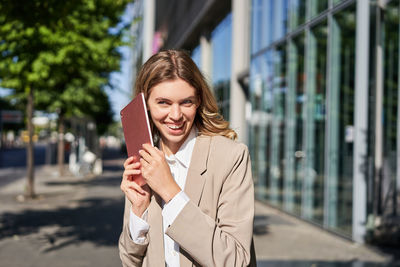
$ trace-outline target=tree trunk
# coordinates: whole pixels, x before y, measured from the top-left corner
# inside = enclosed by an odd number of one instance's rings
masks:
[[[27,88],[28,93],[27,106],[26,110],[27,114],[27,121],[28,135],[29,139],[27,149],[27,182],[26,193],[27,197],[32,198],[35,196],[34,185],[34,147],[33,140],[34,128],[32,118],[33,118],[34,104],[34,99],[33,88]]]
[[[57,160],[58,158],[58,162],[59,176],[63,176],[64,174],[64,159],[65,161],[64,152],[64,118],[63,114],[60,113],[59,117],[58,132],[58,150],[57,148],[58,155]]]

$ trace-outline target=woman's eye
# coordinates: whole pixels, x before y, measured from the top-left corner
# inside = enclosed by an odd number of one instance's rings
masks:
[[[181,103],[185,105],[189,105],[193,104],[193,101],[192,100],[185,100]]]
[[[158,101],[157,104],[161,105],[165,105],[168,103],[165,101]]]

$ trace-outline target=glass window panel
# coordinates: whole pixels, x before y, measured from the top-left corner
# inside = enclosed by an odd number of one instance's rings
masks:
[[[396,204],[387,204],[390,203],[396,203],[396,190],[397,157],[398,113],[398,100],[399,80],[398,76],[399,70],[399,1],[392,1],[385,10],[383,33],[384,49],[383,67],[384,71],[383,102],[383,176],[381,187],[382,198],[381,203],[387,203],[386,207],[393,207],[382,211],[382,213],[396,213]]]
[[[302,194],[303,172],[304,149],[303,144],[303,128],[305,121],[304,111],[305,93],[305,88],[304,84],[305,82],[304,59],[304,42],[305,40],[304,35],[302,35],[293,40],[298,54],[297,59],[297,69],[296,71],[297,75],[296,79],[297,79],[295,88],[296,92],[295,101],[295,117],[296,121],[295,128],[296,128],[295,133],[296,133],[295,140],[295,151],[293,155],[295,162],[295,210],[300,215]]]
[[[275,0],[273,8],[274,8],[273,16],[274,16],[272,25],[274,25],[274,36],[273,41],[275,41],[279,39],[284,37],[287,32],[287,28],[288,22],[287,23],[288,14],[287,16],[288,10],[288,0]]]
[[[269,198],[269,187],[268,164],[269,160],[267,151],[271,150],[268,147],[269,141],[269,133],[271,126],[268,120],[270,113],[270,102],[271,100],[269,96],[271,90],[268,84],[268,76],[272,75],[269,59],[270,52],[268,52],[259,56],[253,60],[251,65],[250,86],[250,98],[252,105],[252,114],[250,123],[251,127],[251,132],[252,156],[255,159],[253,165],[254,176],[256,176],[256,194],[259,199],[263,199],[265,200]]]
[[[328,8],[328,5],[329,1],[327,0],[310,0],[310,13],[311,17],[313,17],[319,14],[324,11]]]
[[[230,89],[231,64],[232,24],[232,16],[230,13],[216,28],[212,33],[211,42],[212,42],[213,62],[213,66],[212,77],[214,92],[218,105],[220,109],[220,113],[223,115],[224,119],[229,120],[229,111]]]
[[[266,183],[263,177],[259,173],[260,166],[259,153],[258,149],[259,147],[259,121],[255,118],[254,114],[256,114],[260,108],[261,104],[260,101],[260,97],[262,90],[263,85],[262,76],[261,66],[262,56],[258,56],[251,61],[250,68],[250,101],[252,105],[252,114],[251,119],[249,122],[249,147],[250,153],[252,160],[252,171],[253,177],[255,184],[255,192],[256,196],[260,199],[264,199],[268,195]]]
[[[289,6],[290,12],[290,29],[293,30],[298,26],[304,23],[306,19],[306,4],[307,0],[290,0],[290,8]]]
[[[249,146],[250,156],[252,159],[251,164],[256,196],[258,196],[259,187],[259,176],[257,171],[258,167],[258,162],[256,153],[257,149],[256,134],[255,127],[253,124],[253,120],[249,120]],[[251,112],[254,113],[255,108],[256,110],[255,95],[256,88],[261,82],[261,71],[259,66],[260,64],[260,57],[255,57],[257,58],[252,59],[250,63],[249,89],[249,97],[251,105]],[[252,115],[250,119],[253,117]]]
[[[287,129],[287,136],[286,159],[288,163],[286,173],[285,189],[286,205],[286,209],[299,215],[301,214],[302,195],[304,160],[305,153],[303,143],[303,126],[305,122],[304,102],[305,100],[305,89],[304,85],[305,81],[304,56],[304,43],[305,39],[304,34],[302,34],[292,40],[289,46],[289,93],[287,101],[287,125],[291,125]]]
[[[262,19],[262,0],[253,0],[252,3],[252,28],[251,33],[252,31],[251,44],[251,49],[253,54],[260,50],[261,46],[261,42],[262,30]]]
[[[307,147],[306,154],[306,164],[304,180],[305,188],[303,199],[303,216],[323,225],[324,197],[324,190],[325,170],[324,166],[325,160],[325,140],[326,110],[326,77],[327,55],[327,23],[326,21],[311,29],[308,42],[308,67],[307,74],[309,78],[307,80],[307,108],[306,141]]]
[[[261,111],[259,115],[259,119],[261,128],[260,135],[260,146],[258,149],[260,154],[259,158],[261,167],[259,172],[265,180],[265,187],[270,189],[270,169],[271,141],[271,137],[272,121],[271,123],[273,101],[272,90],[274,73],[273,70],[273,49],[265,53],[262,58],[263,86],[262,94],[261,99],[262,104]],[[266,199],[270,198],[270,194],[265,196]]]
[[[261,48],[263,48],[267,46],[271,43],[273,39],[274,29],[274,1],[272,0],[264,0],[262,6],[262,15],[261,13],[262,19],[262,24],[261,28],[262,32],[261,36],[262,36],[261,44]]]
[[[351,235],[352,225],[352,197],[353,175],[353,142],[354,120],[354,103],[355,38],[356,34],[355,29],[355,10],[354,5],[336,14],[331,26],[332,33],[330,51],[332,59],[330,63],[331,86],[329,99],[330,103],[329,116],[329,128],[330,134],[329,143],[328,174],[326,187],[328,188],[328,213],[326,218],[328,226],[347,235]]]
[[[288,16],[288,0],[267,0],[263,1],[257,0],[253,0],[252,5],[252,36],[251,40],[252,46],[251,45],[253,54],[262,49],[265,48],[273,42],[279,39],[284,37],[287,31],[288,23],[287,24]]]
[[[255,186],[257,198],[266,200],[274,205],[281,206],[283,197],[284,157],[285,115],[286,73],[286,51],[285,47],[278,47],[276,51],[270,50],[252,60],[250,72],[250,100],[252,104],[252,114],[250,122],[250,137],[249,141],[252,160],[253,177],[255,177]]]
[[[283,204],[283,198],[285,159],[284,150],[285,152],[285,143],[286,125],[285,121],[286,111],[286,99],[287,89],[286,66],[287,62],[286,51],[286,46],[278,46],[274,54],[273,62],[274,74],[271,80],[272,82],[272,116],[271,142],[270,161],[270,166],[269,170],[271,183],[270,182],[271,194],[270,200],[272,204],[280,206]]]
[[[343,1],[344,0],[333,0],[333,5],[335,5]]]

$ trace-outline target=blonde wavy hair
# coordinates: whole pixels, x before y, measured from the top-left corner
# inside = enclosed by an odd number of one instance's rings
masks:
[[[219,112],[217,103],[203,75],[191,58],[185,51],[179,50],[166,50],[158,53],[149,58],[142,67],[136,79],[135,88],[135,96],[143,92],[147,102],[153,87],[163,82],[178,79],[182,79],[194,88],[195,88],[199,102],[194,122],[198,130],[200,135],[221,135],[229,138],[235,140],[237,136],[236,132],[229,127],[229,122],[226,121]],[[158,131],[151,121],[152,132],[155,138],[159,137]]]

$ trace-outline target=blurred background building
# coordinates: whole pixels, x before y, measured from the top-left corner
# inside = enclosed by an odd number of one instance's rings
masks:
[[[136,17],[141,19],[134,30],[137,40],[133,46],[134,54],[132,66],[137,69],[152,54],[165,48],[180,48],[189,51],[212,87],[222,113],[239,135],[239,140],[247,144],[251,152],[253,173],[257,199],[307,221],[361,243],[391,237],[391,241],[399,224],[400,194],[400,152],[399,79],[399,33],[400,17],[398,0],[225,0],[168,1],[149,0],[135,2]]]

